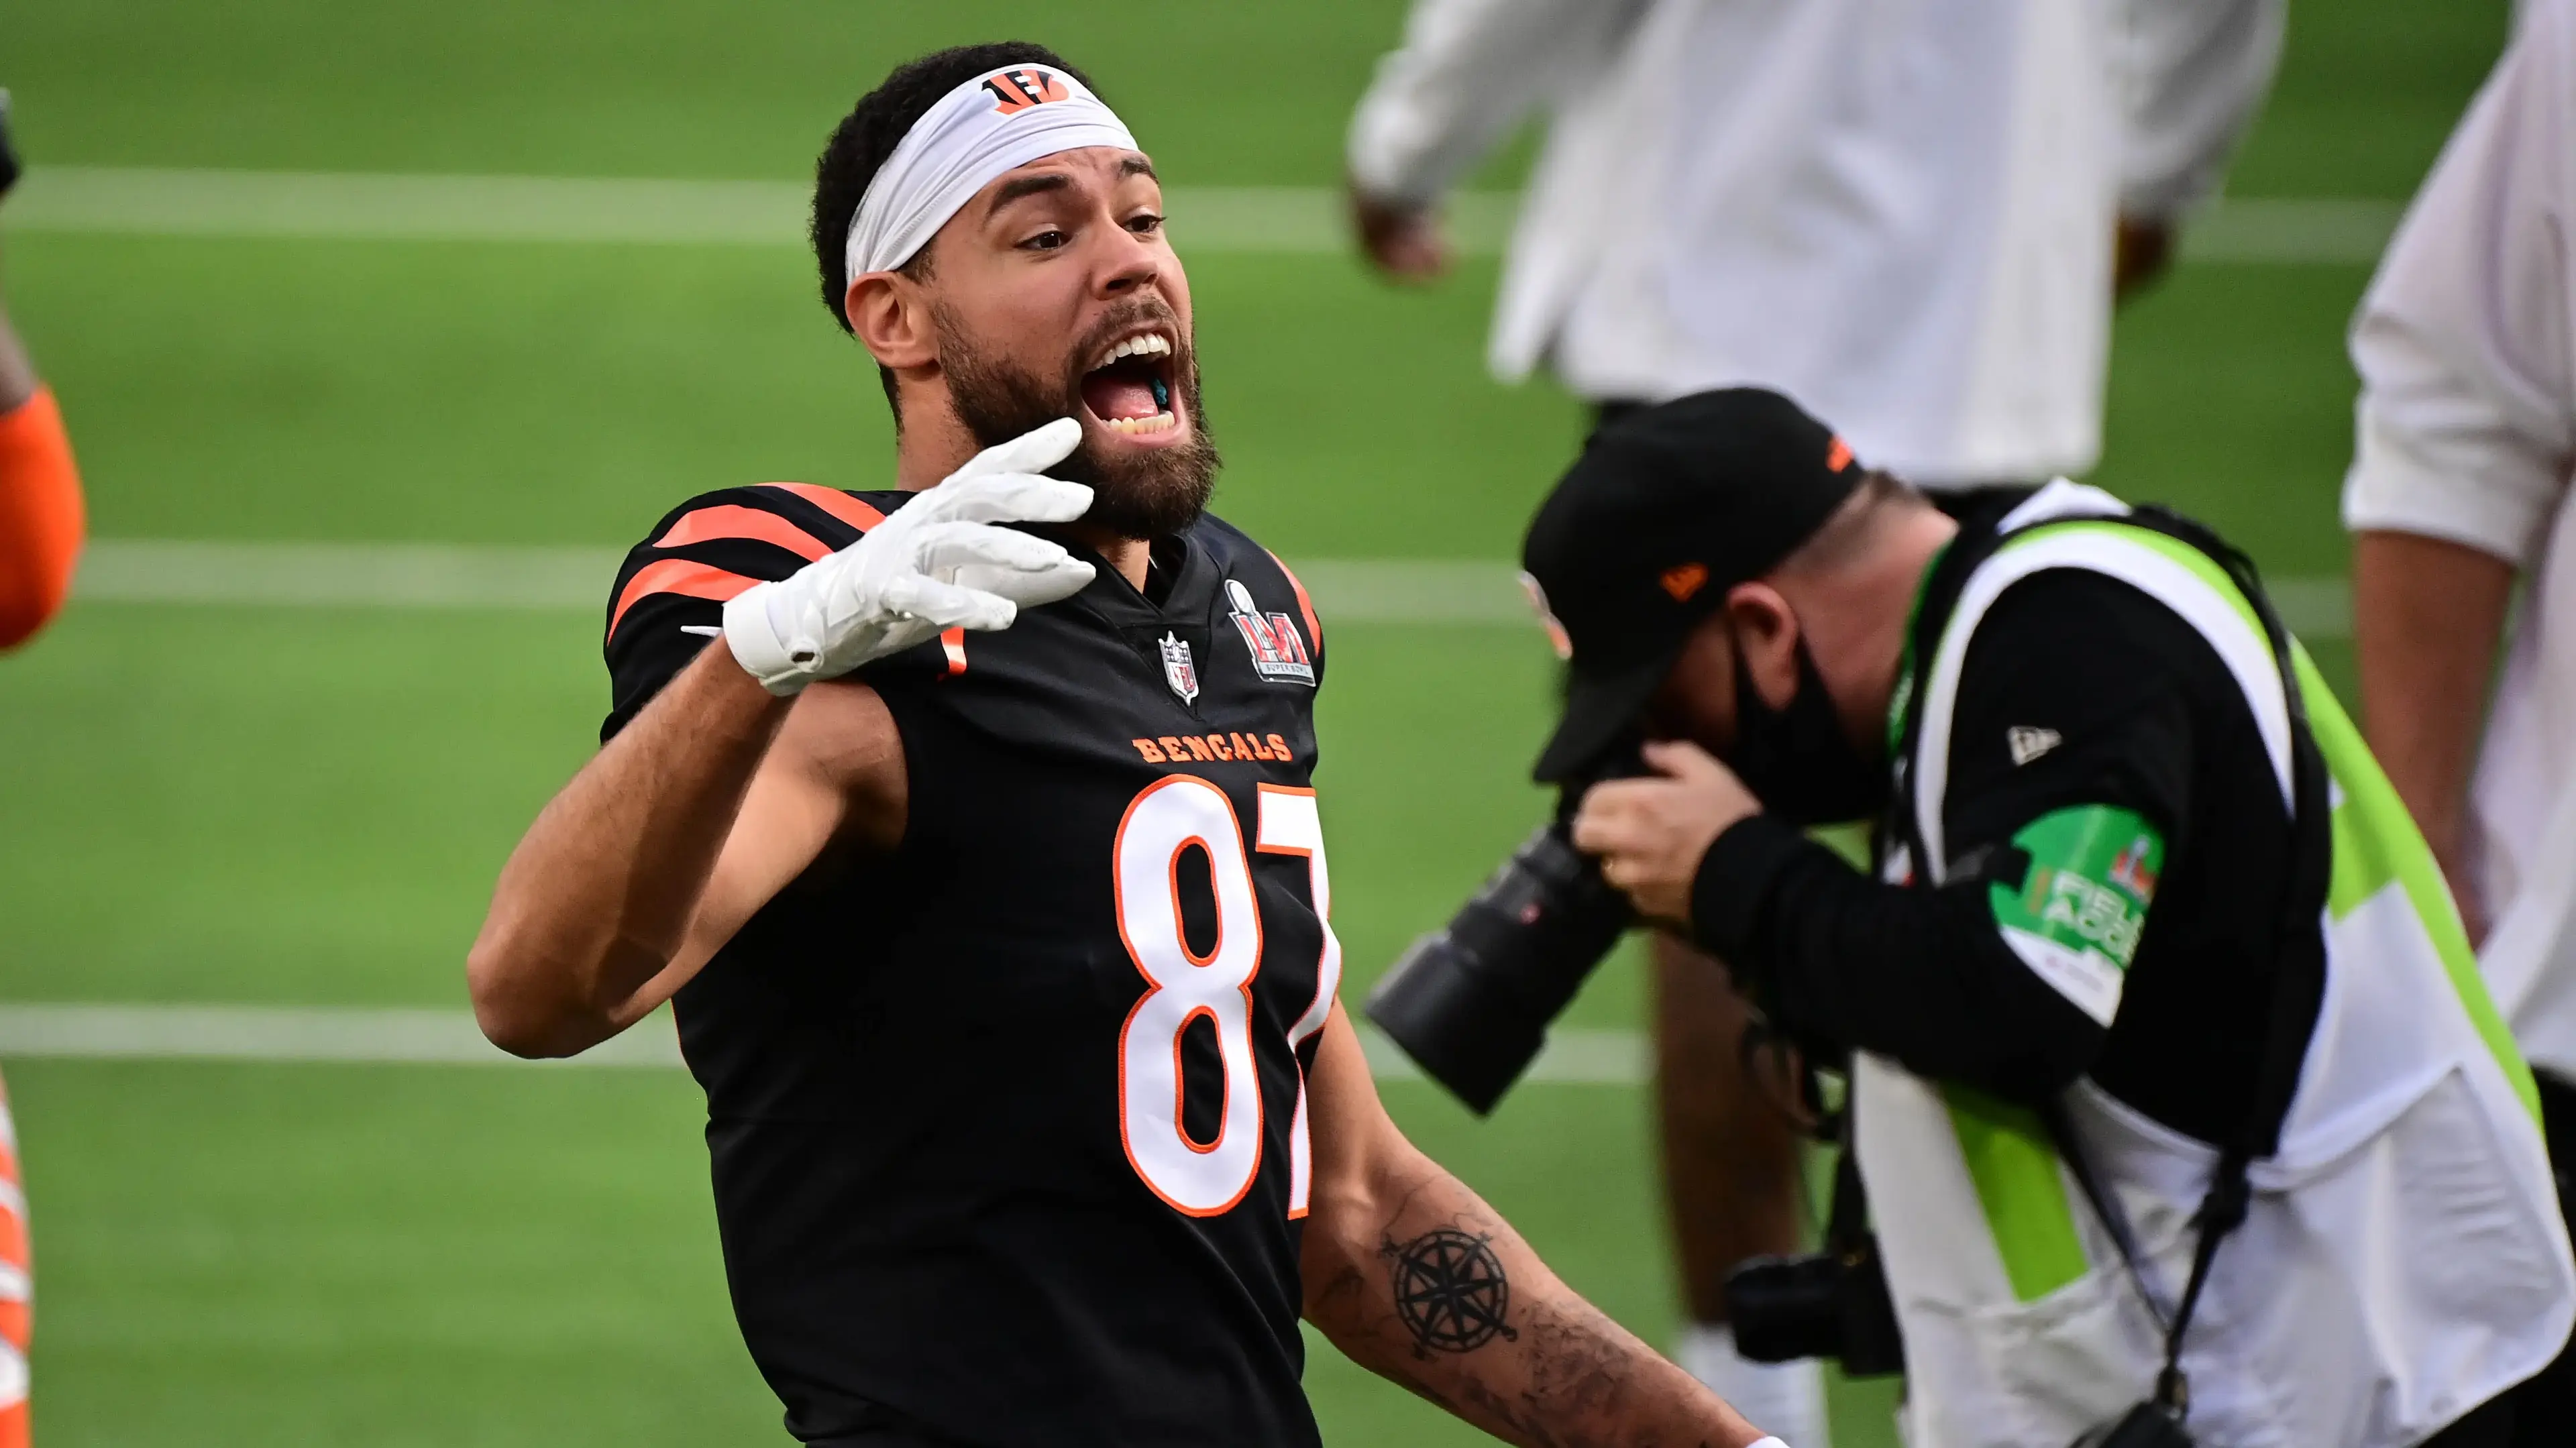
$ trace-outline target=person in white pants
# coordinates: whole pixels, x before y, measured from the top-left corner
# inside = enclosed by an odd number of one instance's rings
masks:
[[[2576,254],[2576,0],[2526,0],[2510,46],[2451,139],[2384,258],[2353,325],[2350,350],[2361,379],[2356,450],[2342,507],[2354,540],[2354,623],[2367,736],[2449,877],[2491,989],[2537,1075],[2563,1196],[2576,1155],[2576,491]],[[2576,1433],[2576,1396],[2565,1361],[2525,1392],[2523,1441],[2565,1443]],[[2500,641],[2506,650],[2491,709],[2485,707]]]
[[[1428,280],[1447,266],[1440,198],[1533,112],[1550,122],[1506,264],[1488,360],[1498,378],[1516,382],[1543,364],[1604,417],[1705,389],[1758,383],[1835,420],[1858,455],[1966,507],[1966,491],[2080,473],[2097,461],[2112,297],[2162,269],[2179,217],[2214,190],[2229,151],[2267,89],[2280,44],[2281,0],[1950,0],[1416,0],[1401,48],[1386,57],[1352,122],[1347,153],[1354,222],[1369,258],[1397,279]],[[1772,1370],[1742,1361],[1723,1322],[1722,1278],[1743,1257],[1798,1246],[1797,1159],[1793,1130],[1738,1066],[1746,1013],[1704,956],[1658,948],[1657,1072],[1667,1183],[1692,1328],[1677,1354],[1685,1366],[1800,1444],[1823,1443],[1821,1383],[1812,1362]]]

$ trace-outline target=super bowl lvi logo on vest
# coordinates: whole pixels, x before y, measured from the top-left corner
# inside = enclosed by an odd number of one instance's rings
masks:
[[[1190,646],[1187,641],[1179,639],[1176,634],[1168,632],[1158,643],[1167,684],[1185,704],[1194,702],[1201,691]]]
[[[1240,580],[1227,579],[1226,587],[1235,611],[1230,615],[1246,642],[1256,671],[1266,680],[1294,680],[1312,686],[1316,680],[1306,645],[1291,616],[1285,612],[1263,613],[1247,588]]]

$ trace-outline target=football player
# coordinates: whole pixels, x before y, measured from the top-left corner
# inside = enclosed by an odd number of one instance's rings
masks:
[[[572,1055],[672,1000],[687,1061],[706,1092],[717,1215],[739,1324],[799,1439],[825,1445],[1314,1445],[1319,1435],[1302,1393],[1301,1315],[1352,1357],[1512,1442],[1747,1445],[1761,1436],[1723,1403],[1567,1289],[1486,1204],[1407,1143],[1384,1114],[1335,991],[1341,965],[1312,769],[1325,640],[1297,579],[1247,536],[1203,512],[1218,464],[1201,401],[1188,283],[1166,238],[1154,166],[1079,73],[1043,47],[1012,43],[943,51],[900,67],[845,119],[820,160],[813,229],[827,307],[876,359],[899,431],[893,490],[857,493],[783,482],[707,493],[668,514],[626,561],[606,612],[614,700],[602,750],[540,814],[505,868],[468,969],[479,1018],[495,1043],[528,1056]]]

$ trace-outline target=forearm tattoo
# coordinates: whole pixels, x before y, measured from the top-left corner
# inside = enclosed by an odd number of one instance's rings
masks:
[[[1497,1337],[1516,1342],[1520,1334],[1507,1323],[1511,1289],[1502,1262],[1489,1245],[1489,1238],[1442,1226],[1401,1244],[1383,1238],[1378,1254],[1388,1262],[1393,1299],[1399,1320],[1414,1343],[1417,1357],[1428,1357],[1432,1352],[1465,1353]]]

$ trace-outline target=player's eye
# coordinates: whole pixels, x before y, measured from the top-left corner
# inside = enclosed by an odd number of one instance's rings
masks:
[[[1138,236],[1149,236],[1157,233],[1163,228],[1164,216],[1148,212],[1132,217],[1127,224],[1129,230]]]
[[[1071,238],[1069,233],[1059,229],[1049,229],[1028,238],[1019,244],[1021,248],[1038,251],[1052,251],[1069,245]]]

